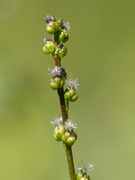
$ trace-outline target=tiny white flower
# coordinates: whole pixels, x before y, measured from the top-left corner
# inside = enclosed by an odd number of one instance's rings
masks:
[[[77,124],[72,122],[69,120],[67,120],[64,125],[65,129],[65,130],[72,131],[72,130],[77,128]]]
[[[62,124],[63,122],[62,117],[58,117],[60,118],[55,118],[52,122],[51,120],[51,124],[55,125],[53,126],[58,126]]]
[[[68,85],[70,88],[77,89],[79,85],[78,83],[78,79],[76,79],[73,81],[70,79],[66,81]]]
[[[55,68],[51,70],[52,69],[48,69],[48,72],[53,76],[51,77],[61,76],[61,67],[59,67],[55,66]]]
[[[82,163],[78,166],[78,170],[82,172],[83,173],[87,173],[89,171],[93,170],[94,168],[92,164],[86,163]]]

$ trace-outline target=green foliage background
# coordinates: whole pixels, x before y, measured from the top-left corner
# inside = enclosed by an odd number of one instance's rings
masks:
[[[129,180],[134,179],[135,155],[135,51],[135,2],[132,0],[118,0],[111,1],[103,0],[64,1],[60,0],[56,1],[37,0],[39,1],[14,0],[10,1],[6,0],[0,0],[0,103],[0,180],[68,180],[68,174],[65,154],[61,143],[57,143],[53,138],[53,127],[49,124],[53,118],[60,116],[60,112],[58,98],[56,92],[50,89],[49,84],[48,68],[54,68],[54,63],[52,57],[42,54],[43,38],[47,36],[43,19],[47,15],[53,15],[57,18],[62,18],[71,24],[70,39],[66,44],[68,48],[68,54],[62,61],[63,66],[66,67],[68,76],[74,79],[79,78],[80,85],[78,90],[79,98],[77,102],[70,104],[69,118],[74,120],[78,125],[77,133],[79,138],[73,148],[74,153],[75,167],[82,161],[92,163],[96,169],[90,173],[92,180]]]

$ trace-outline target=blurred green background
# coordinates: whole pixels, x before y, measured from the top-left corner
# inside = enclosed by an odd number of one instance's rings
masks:
[[[39,1],[13,0],[0,0],[0,180],[69,180],[66,159],[62,144],[56,142],[53,138],[53,128],[49,122],[56,117],[60,116],[60,112],[58,98],[56,92],[50,89],[49,84],[50,78],[47,71],[48,68],[54,68],[54,63],[52,57],[42,54],[43,38],[47,36],[43,19],[47,15],[53,15],[57,18],[62,18],[71,25],[70,36],[70,40],[65,44],[68,48],[68,55],[62,60],[62,64],[66,69],[68,76],[74,79],[78,77],[80,85],[78,90],[79,98],[77,102],[70,104],[69,119],[73,119],[78,125],[77,133],[79,138],[73,148],[75,164],[76,168],[81,161],[94,164],[94,170],[90,174],[92,180],[126,180],[134,179],[135,159],[135,1],[117,0],[112,1],[102,0],[64,1],[60,0],[56,1],[37,0]]]

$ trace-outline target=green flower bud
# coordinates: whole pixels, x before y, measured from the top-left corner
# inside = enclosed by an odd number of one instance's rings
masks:
[[[60,88],[62,88],[64,86],[65,82],[65,78],[62,78],[60,81],[59,89]]]
[[[59,29],[59,24],[57,22],[51,21],[46,25],[46,30],[49,34],[53,34],[57,32]]]
[[[54,137],[57,141],[61,141],[62,139],[62,137],[65,131],[63,125],[59,125],[61,126],[56,126],[54,130]]]
[[[73,89],[66,88],[68,89],[65,90],[64,97],[66,100],[71,100],[71,99],[75,94],[75,90]]]
[[[65,100],[70,100],[71,96],[69,92],[65,92],[64,95]]]
[[[58,84],[53,81],[50,82],[50,87],[54,90],[58,89],[59,88]]]
[[[86,175],[79,180],[90,180],[90,176]]]
[[[72,145],[74,144],[77,139],[77,137],[76,133],[72,132],[72,133],[69,138],[68,138],[66,143],[71,146]]]
[[[65,82],[65,78],[63,77],[64,78],[56,77],[53,79],[51,79],[50,86],[53,90],[55,90],[59,88],[62,88],[64,86]]]
[[[62,141],[65,143],[67,143],[67,139],[70,137],[70,133],[67,131],[66,130],[62,137]]]
[[[76,177],[76,180],[82,180],[80,179],[84,177],[83,176],[82,173],[78,173]]]
[[[70,101],[73,102],[77,100],[78,99],[78,95],[76,94],[70,98]]]
[[[46,41],[45,46],[43,46],[42,51],[42,52],[46,54],[50,54],[54,52],[55,48],[54,43],[51,41]]]
[[[69,39],[67,31],[64,29],[62,29],[60,34],[59,35],[59,40],[63,42],[65,42]]]
[[[60,58],[63,58],[65,55],[66,57],[67,49],[64,45],[62,48],[62,49],[59,50],[58,55]]]
[[[62,140],[64,143],[69,145],[70,146],[74,144],[77,138],[77,137],[76,133],[73,132],[71,133],[67,131],[65,131],[65,132],[62,136]]]
[[[60,26],[64,25],[63,24],[63,19],[59,19],[57,22],[59,25]]]
[[[56,77],[53,79],[51,79],[50,86],[53,90],[55,90],[59,88],[60,84],[60,78]]]

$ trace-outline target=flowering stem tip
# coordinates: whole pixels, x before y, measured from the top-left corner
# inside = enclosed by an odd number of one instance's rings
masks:
[[[71,102],[75,102],[78,98],[77,90],[79,85],[78,80],[79,79],[72,80],[67,78],[67,74],[65,68],[61,66],[62,62],[61,60],[66,56],[67,56],[67,48],[65,45],[69,39],[69,34],[70,26],[69,22],[65,23],[62,18],[61,18],[57,20],[54,16],[48,15],[44,19],[44,20],[46,24],[46,28],[45,26],[46,31],[49,35],[53,35],[53,41],[51,37],[46,37],[42,40],[44,41],[44,45],[42,49],[42,52],[47,55],[51,54],[53,58],[54,62],[55,65],[53,69],[48,68],[48,73],[49,73],[51,77],[50,82],[50,87],[54,90],[56,90],[59,98],[61,113],[61,117],[58,117],[54,119],[51,123],[54,127],[54,137],[56,141],[64,143],[63,144],[65,149],[67,160],[69,172],[70,180],[83,180],[84,177],[88,179],[89,177],[87,173],[92,167],[91,165],[85,164],[78,166],[79,173],[76,176],[74,165],[73,155],[72,151],[72,147],[76,141],[77,139],[77,134],[74,132],[77,128],[77,124],[70,120],[68,118],[69,103]]]

